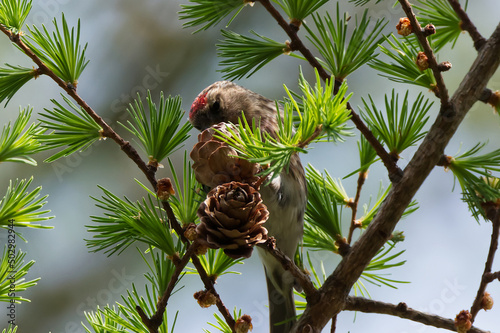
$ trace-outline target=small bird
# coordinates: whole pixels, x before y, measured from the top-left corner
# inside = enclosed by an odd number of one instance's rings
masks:
[[[214,83],[203,90],[195,99],[190,109],[189,120],[194,127],[201,131],[221,122],[237,124],[242,113],[250,125],[253,119],[262,132],[266,132],[272,135],[278,131],[278,120],[275,102],[227,80]],[[305,175],[299,156],[295,154],[291,159],[288,169],[283,171],[268,184],[260,189],[261,196],[269,212],[269,217],[265,225],[269,235],[275,237],[277,247],[290,258],[294,258],[295,252],[303,234],[303,219],[307,199]],[[267,252],[258,247],[259,254],[263,263],[266,275],[270,312],[270,333],[288,333],[295,322],[296,316],[293,289],[296,283],[290,272],[284,270],[281,264]]]

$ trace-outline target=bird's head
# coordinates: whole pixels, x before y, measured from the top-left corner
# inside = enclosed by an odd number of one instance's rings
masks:
[[[194,127],[201,131],[221,122],[230,122],[236,124],[243,113],[250,126],[254,117],[257,122],[271,118],[270,122],[275,122],[274,118],[276,114],[274,102],[260,95],[229,81],[218,81],[204,89],[196,98],[192,104],[189,114],[189,120]]]

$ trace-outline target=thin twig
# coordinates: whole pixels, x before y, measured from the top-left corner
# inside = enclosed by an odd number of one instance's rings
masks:
[[[432,49],[414,13],[413,12],[411,4],[406,0],[398,0],[411,23],[413,30],[423,49],[426,56],[427,56],[429,65],[432,71],[436,81],[437,90],[437,94],[441,101],[442,110],[447,109],[449,104],[449,97],[448,92],[443,79],[442,74],[438,67],[438,64]]]
[[[351,245],[352,237],[353,233],[355,229],[359,227],[359,225],[356,221],[356,217],[357,211],[358,206],[361,193],[362,187],[367,177],[367,172],[365,171],[359,173],[359,177],[358,177],[356,194],[353,203],[348,205],[350,206],[352,210],[351,224],[350,227],[347,239],[347,243]]]
[[[440,316],[419,311],[409,308],[406,304],[402,302],[397,305],[359,297],[353,297],[351,296],[347,298],[344,310],[353,311],[357,311],[369,313],[385,314],[407,319],[427,325],[452,331],[456,331],[454,320],[446,318]],[[475,327],[472,327],[467,333],[486,333],[488,332]]]
[[[294,25],[290,25],[276,9],[269,0],[258,0],[277,22],[282,28],[292,41],[289,44],[291,50],[300,52],[313,68],[316,68],[321,78],[325,81],[332,79],[331,75],[329,75],[309,49],[304,45],[297,33],[297,27]],[[372,146],[388,170],[391,181],[396,182],[400,179],[402,173],[393,159],[388,153],[355,111],[349,103],[347,103],[347,107],[350,111],[351,115],[351,120]],[[340,83],[336,80],[335,87]]]
[[[175,263],[176,268],[162,297],[157,304],[157,310],[155,314],[150,319],[159,323],[158,328],[161,324],[162,320],[168,301],[179,278],[184,268],[188,263],[195,250],[198,245],[195,241],[189,247],[184,255],[179,261]]]
[[[479,102],[480,101],[491,106],[495,109],[500,105],[500,93],[498,90],[494,92],[490,89],[489,88],[485,88],[479,98]]]
[[[28,56],[38,66],[37,73],[47,75],[61,87],[67,94],[73,98],[76,102],[102,129],[102,135],[115,141],[130,159],[135,162],[139,169],[143,172],[155,191],[157,191],[156,168],[145,163],[134,148],[111,128],[82,98],[77,93],[75,88],[65,82],[60,78],[45,65],[21,39],[19,35],[15,35],[0,24],[0,30]],[[226,321],[234,331],[234,320],[215,290],[213,282],[208,276],[196,255],[192,254],[190,257],[202,280],[205,285],[206,289],[211,291],[217,297],[217,306],[226,320]],[[176,219],[174,214],[168,202],[163,202],[163,207],[167,213],[171,226],[177,233],[183,242],[188,242],[184,236],[182,228]],[[147,318],[147,316],[142,309],[138,310],[139,314],[143,320]]]
[[[311,136],[307,138],[304,142],[300,142],[298,145],[298,147],[303,148],[305,148],[314,140],[321,134],[322,134],[323,130],[322,131],[323,126],[321,125],[319,125],[315,130]]]
[[[451,164],[454,159],[452,156],[449,156],[445,154],[443,154],[439,159],[436,165],[437,166],[441,166],[445,168],[446,171],[450,166]]]
[[[289,46],[292,51],[299,51],[305,58],[309,62],[312,67],[317,69],[320,76],[324,81],[330,79],[330,75],[329,75],[309,49],[304,45],[302,41],[299,37],[297,33],[297,29],[295,25],[293,26],[288,23],[279,12],[271,3],[269,0],[258,0],[277,22],[289,37],[291,40]]]
[[[461,20],[460,26],[462,30],[467,31],[471,37],[474,43],[474,46],[477,51],[486,43],[486,39],[479,33],[475,25],[473,24],[468,15],[465,11],[461,6],[458,0],[448,0],[448,1]]]
[[[198,272],[200,278],[204,284],[206,290],[210,291],[216,298],[216,305],[219,311],[233,331],[234,332],[235,321],[231,314],[221,299],[215,288],[213,279],[209,277],[207,273],[196,254],[192,253],[191,256],[191,260],[193,264]],[[169,203],[165,201],[163,203],[163,207],[166,212],[170,225],[176,232],[183,242],[188,242],[184,235],[184,231],[182,227],[177,220],[173,211]]]
[[[351,120],[366,139],[371,145],[374,149],[388,171],[389,175],[389,179],[394,183],[399,181],[403,175],[403,171],[399,168],[393,158],[385,149],[372,132],[364,123],[361,118],[353,109],[350,105],[350,103],[347,103],[347,107],[350,111]]]
[[[140,317],[142,322],[145,324],[149,332],[150,333],[158,333],[158,329],[154,327],[152,326],[154,325],[148,325],[149,318],[142,308],[140,306],[136,306],[136,310]]]
[[[142,171],[153,186],[156,189],[155,169],[148,166],[141,158],[136,150],[131,146],[129,142],[123,139],[79,96],[74,88],[65,82],[60,78],[45,65],[21,39],[19,35],[14,35],[2,25],[0,25],[0,30],[9,37],[9,39],[13,42],[39,67],[37,71],[38,74],[44,74],[50,77],[54,81],[85,110],[85,111],[102,129],[102,135],[115,141],[131,160],[135,162],[138,167]]]
[[[200,277],[204,284],[206,290],[210,291],[216,298],[216,305],[219,311],[223,316],[226,322],[234,333],[235,321],[227,308],[222,301],[221,297],[216,291],[213,280],[208,276],[201,263],[197,256],[193,256],[191,259],[193,264],[199,273]]]
[[[150,333],[157,333],[159,328],[163,321],[163,317],[168,301],[179,278],[183,270],[188,263],[191,256],[196,248],[197,244],[192,243],[189,247],[185,253],[182,258],[173,259],[174,264],[175,268],[174,272],[164,293],[160,299],[157,304],[157,309],[154,315],[152,315],[149,319],[143,310],[140,306],[136,306],[136,309],[140,316],[143,322],[146,326]]]
[[[481,303],[483,299],[487,284],[490,282],[488,278],[488,274],[491,274],[491,270],[496,250],[497,252],[500,227],[500,210],[497,209],[496,215],[492,221],[492,232],[489,250],[486,262],[484,271],[482,275],[480,285],[477,292],[476,296],[471,307],[470,312],[472,316],[471,322],[474,322],[475,318],[477,314],[481,308]]]
[[[297,281],[303,289],[305,294],[308,301],[319,296],[317,290],[311,281],[310,277],[297,267],[291,259],[289,258],[275,246],[275,242],[269,239],[266,243],[256,245],[266,250],[282,264],[283,268],[291,273],[297,280]]]
[[[488,104],[492,95],[493,95],[493,91],[491,89],[487,88],[485,88],[482,93],[480,97],[479,96],[479,101],[484,102],[482,103]]]
[[[335,315],[332,319],[331,327],[330,332],[331,333],[335,333],[336,329],[337,317],[339,315]]]
[[[500,281],[500,271],[496,271],[498,272],[490,273],[485,274],[484,278],[488,283],[492,282],[497,279]]]
[[[222,315],[234,333],[234,329],[235,321],[231,314],[223,302],[216,290],[214,285],[214,281],[207,273],[196,254],[192,253],[191,256],[191,260],[193,264],[198,272],[200,278],[204,284],[206,290],[210,291],[216,298],[216,305],[219,311]],[[174,229],[183,242],[189,242],[184,235],[184,230],[177,220],[173,211],[170,205],[167,201],[163,201],[163,207],[166,212],[169,223],[172,229]]]

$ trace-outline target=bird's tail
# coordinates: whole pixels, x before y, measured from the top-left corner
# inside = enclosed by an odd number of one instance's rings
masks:
[[[270,333],[289,333],[296,320],[296,315],[293,291],[293,278],[286,276],[290,273],[283,271],[282,282],[279,289],[277,288],[266,272],[266,278],[268,293],[270,320]],[[274,278],[276,278],[276,274],[274,274]]]

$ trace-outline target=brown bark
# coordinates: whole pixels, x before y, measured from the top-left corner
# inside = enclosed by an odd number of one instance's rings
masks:
[[[412,309],[402,302],[398,304],[392,304],[359,297],[348,297],[344,310],[353,311],[358,311],[368,313],[373,313],[391,315],[421,323],[427,325],[452,331],[456,331],[455,327],[455,323],[453,319],[444,318],[434,314],[427,313]],[[473,327],[467,333],[486,333],[488,332],[483,330]]]

